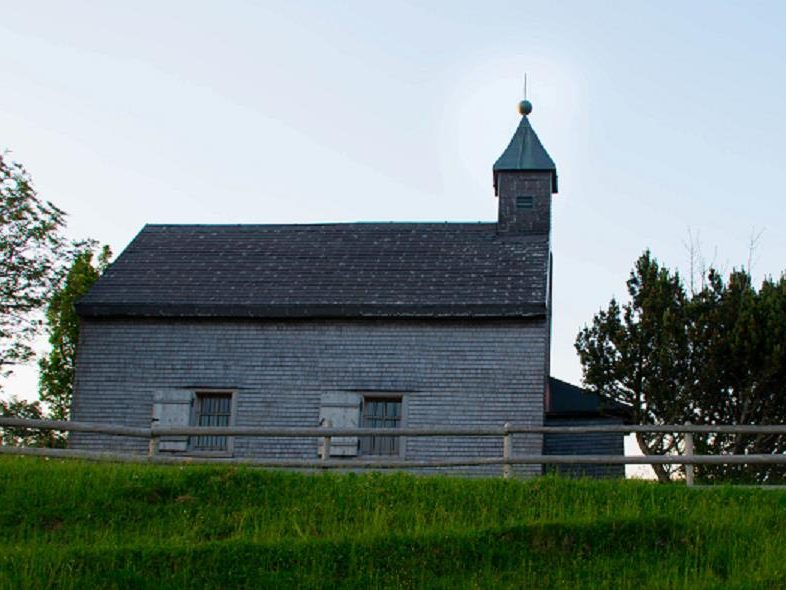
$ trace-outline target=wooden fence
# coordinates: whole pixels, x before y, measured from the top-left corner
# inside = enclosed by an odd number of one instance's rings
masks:
[[[47,457],[173,464],[194,463],[221,463],[244,464],[265,467],[369,469],[406,469],[452,467],[501,466],[503,477],[510,478],[513,465],[598,465],[650,465],[661,464],[686,466],[686,484],[693,485],[693,465],[761,465],[786,464],[786,454],[694,455],[693,434],[741,434],[774,435],[786,434],[786,425],[628,425],[552,426],[513,425],[507,423],[500,427],[363,428],[339,429],[328,426],[318,427],[152,427],[148,428],[72,421],[35,420],[0,417],[0,427],[94,433],[147,439],[148,454],[89,451],[66,449],[0,446],[0,454],[43,456]],[[459,437],[502,437],[503,456],[450,458],[435,460],[414,460],[372,457],[356,459],[330,459],[331,438],[348,436]],[[685,434],[685,454],[634,456],[606,455],[545,455],[539,454],[517,455],[513,453],[512,434],[578,434],[615,433],[624,434],[639,433]],[[321,438],[319,459],[268,459],[159,454],[158,448],[159,439],[171,436],[221,436],[295,438]]]

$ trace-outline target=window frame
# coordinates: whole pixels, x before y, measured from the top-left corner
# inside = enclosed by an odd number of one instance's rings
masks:
[[[201,398],[209,396],[228,396],[230,400],[229,426],[234,426],[236,421],[237,407],[237,390],[214,388],[201,388],[193,391],[193,399],[189,421],[191,426],[198,426],[199,413],[201,402]],[[195,448],[193,442],[194,436],[188,436],[187,454],[193,456],[216,457],[232,457],[234,454],[234,436],[226,436],[226,448],[213,450]]]
[[[407,428],[408,400],[408,396],[399,392],[365,392],[361,394],[360,417],[359,423],[361,428],[371,427],[366,424],[365,410],[368,402],[391,401],[398,401],[400,404],[399,420],[397,428]],[[405,435],[396,437],[398,444],[398,448],[396,452],[388,454],[370,453],[363,448],[363,439],[368,437],[359,437],[358,442],[358,457],[374,458],[381,461],[405,458],[407,442]]]

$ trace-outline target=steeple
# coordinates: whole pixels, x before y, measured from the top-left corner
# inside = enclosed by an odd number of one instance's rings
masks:
[[[519,112],[523,116],[508,146],[493,166],[494,185],[495,193],[499,199],[498,234],[550,233],[551,195],[557,192],[557,174],[555,164],[541,143],[530,123],[528,117],[532,110],[530,101],[524,100],[519,103]]]
[[[522,117],[517,129],[508,146],[493,166],[495,191],[498,195],[497,187],[498,183],[498,173],[505,171],[551,172],[552,181],[552,193],[558,193],[556,166],[537,136],[529,121],[528,116],[532,110],[532,105],[528,100],[524,100],[519,103],[519,111]]]

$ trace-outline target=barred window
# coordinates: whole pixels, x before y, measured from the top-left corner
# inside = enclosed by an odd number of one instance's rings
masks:
[[[195,406],[194,425],[202,427],[221,427],[230,425],[232,405],[232,393],[205,392],[196,394]],[[191,437],[191,449],[198,451],[228,451],[228,436],[222,436],[204,435]]]
[[[363,407],[361,419],[361,427],[368,428],[397,428],[401,427],[402,405],[402,399],[398,397],[379,398],[375,397],[366,397],[363,401]],[[360,450],[362,454],[371,455],[399,455],[399,436],[368,436],[360,438]]]

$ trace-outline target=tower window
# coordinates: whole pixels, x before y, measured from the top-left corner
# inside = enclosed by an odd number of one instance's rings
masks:
[[[534,202],[534,197],[530,195],[523,196],[516,196],[516,209],[532,209]]]

